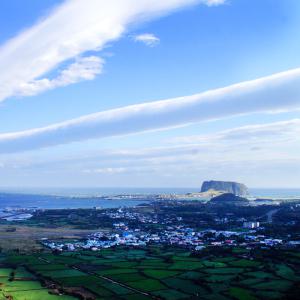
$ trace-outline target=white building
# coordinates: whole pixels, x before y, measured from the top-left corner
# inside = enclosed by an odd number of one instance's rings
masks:
[[[258,228],[260,227],[260,223],[258,222],[244,222],[243,225],[244,228],[255,229],[253,228]]]

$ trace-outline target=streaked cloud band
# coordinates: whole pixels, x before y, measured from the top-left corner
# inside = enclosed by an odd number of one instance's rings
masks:
[[[50,87],[64,86],[64,84],[55,85],[46,78],[40,78],[64,62],[75,59],[89,51],[98,51],[103,49],[107,44],[120,38],[128,30],[131,25],[163,15],[186,6],[201,3],[209,6],[222,4],[225,0],[166,0],[162,1],[150,0],[67,0],[39,22],[19,34],[4,44],[0,46],[0,102],[12,96],[27,95],[28,90],[40,92]],[[71,68],[77,78],[79,75],[71,61]],[[70,72],[70,67],[66,69]],[[34,80],[39,80],[38,84]]]
[[[132,134],[142,132],[159,130],[201,122],[245,114],[294,110],[300,108],[300,68],[251,81],[240,83],[226,87],[189,96],[140,104],[100,112],[64,122],[40,128],[18,132],[0,134],[0,153],[24,151],[90,139]]]

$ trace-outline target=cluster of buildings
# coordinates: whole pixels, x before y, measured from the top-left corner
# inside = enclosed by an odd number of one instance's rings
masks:
[[[163,203],[158,210],[141,210],[121,208],[120,209],[103,211],[96,215],[99,217],[104,217],[104,220],[110,219],[112,231],[94,233],[83,240],[75,241],[71,243],[57,242],[46,240],[42,241],[43,244],[53,250],[62,251],[74,251],[78,249],[85,249],[96,250],[113,247],[120,245],[133,246],[139,247],[151,244],[174,245],[196,251],[200,251],[208,247],[220,247],[224,246],[233,247],[237,246],[252,249],[259,248],[282,247],[300,247],[300,241],[291,241],[292,238],[281,239],[272,237],[272,233],[265,233],[264,227],[257,221],[252,221],[230,211],[220,215],[214,212],[211,213],[212,221],[202,221],[206,222],[203,227],[195,213],[195,223],[177,213],[176,207],[172,210],[174,202],[171,202],[170,209],[165,209],[167,204]],[[200,227],[205,228],[214,228],[216,229],[195,230]]]
[[[259,228],[260,226],[260,222],[247,222],[247,221],[243,223],[243,227],[245,228],[252,229]]]
[[[158,217],[156,214],[152,214],[150,215],[137,212],[128,210],[125,210],[121,208],[116,211],[112,212],[105,212],[104,214],[112,219],[120,219],[124,220],[125,219],[129,221],[135,221],[144,224],[156,224],[159,222]]]
[[[65,243],[46,240],[41,241],[43,245],[53,250],[62,251],[74,251],[78,249],[87,249],[96,251],[104,248],[108,248],[120,245],[133,246],[141,247],[150,244],[161,244],[174,245],[187,248],[192,250],[199,251],[209,246],[236,246],[251,247],[255,248],[260,247],[272,247],[290,243],[279,239],[274,239],[258,233],[258,228],[241,231],[208,230],[198,231],[183,225],[166,226],[166,229],[155,233],[144,232],[139,229],[129,230],[125,224],[121,222],[116,224],[115,229],[109,233],[99,232],[89,235],[86,240]],[[248,224],[252,229],[252,225],[257,226],[258,224]]]
[[[8,207],[0,210],[0,219],[8,221],[23,221],[31,218],[36,210],[36,208],[26,208],[12,207]]]

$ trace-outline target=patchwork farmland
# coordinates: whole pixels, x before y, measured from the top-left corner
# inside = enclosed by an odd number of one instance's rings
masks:
[[[299,289],[300,275],[300,253],[289,251],[278,251],[272,254],[263,251],[256,253],[256,257],[251,256],[245,249],[229,253],[223,252],[219,254],[214,248],[208,253],[204,253],[201,257],[179,248],[152,246],[144,249],[127,248],[105,249],[98,251],[66,252],[58,254],[48,253],[40,253],[28,255],[9,254],[1,256],[0,279],[0,299],[24,300],[28,299],[41,300],[104,299],[164,299],[168,300],[191,299],[217,299],[224,300],[229,299],[244,300],[267,299],[282,299],[284,295],[292,295]]]

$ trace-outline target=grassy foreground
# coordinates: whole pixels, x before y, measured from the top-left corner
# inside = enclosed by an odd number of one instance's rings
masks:
[[[40,253],[29,255],[10,254],[1,256],[0,275],[0,299],[32,300],[83,299],[163,299],[169,300],[184,299],[234,299],[238,300],[273,299],[293,299],[300,290],[300,255],[295,251],[258,251],[254,254],[249,252],[245,249],[227,250],[212,249],[199,255],[194,255],[184,249],[156,246],[152,246],[144,249],[132,249],[119,247],[115,249],[107,249],[95,252],[85,251],[73,253],[67,252],[57,255],[50,253]]]

